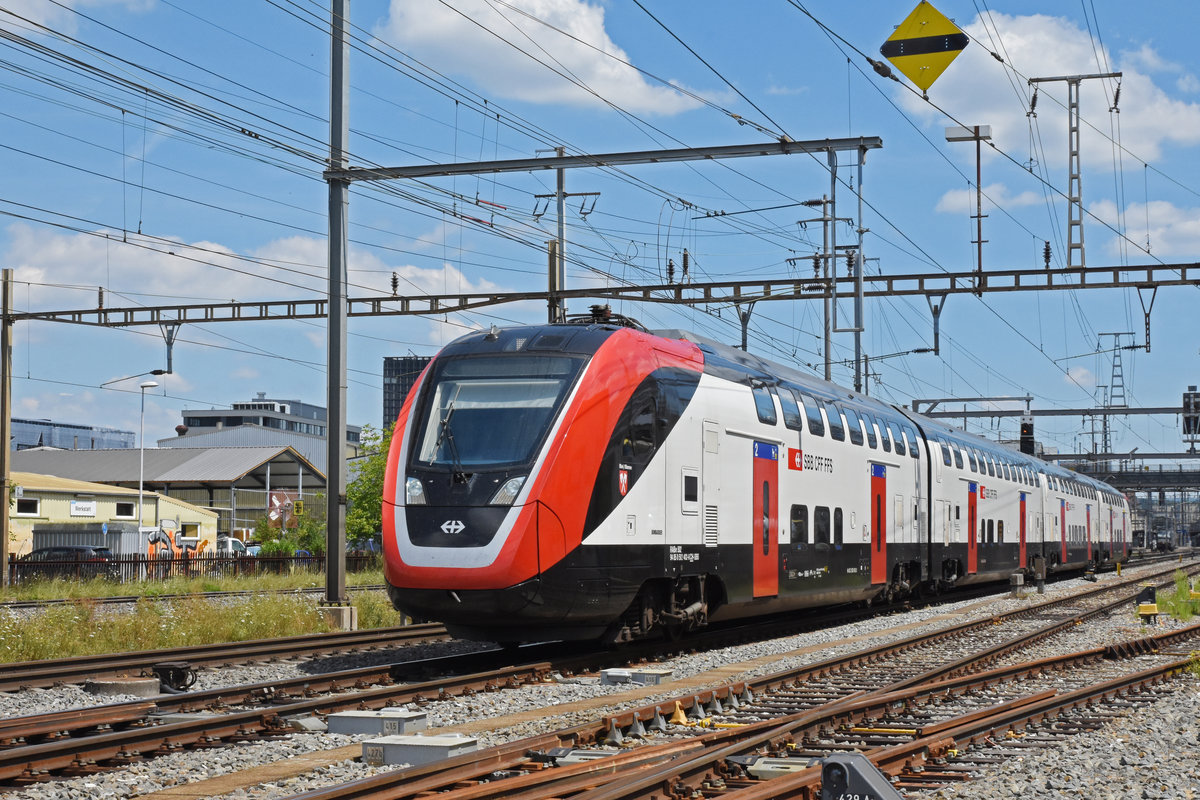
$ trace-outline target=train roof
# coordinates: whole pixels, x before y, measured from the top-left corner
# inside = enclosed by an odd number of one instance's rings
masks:
[[[766,385],[789,385],[827,401],[833,401],[850,408],[907,420],[921,427],[926,436],[954,441],[964,446],[992,453],[1003,452],[1007,459],[1060,479],[1077,481],[1100,491],[1117,493],[1115,489],[1105,483],[948,424],[824,380],[797,368],[772,361],[696,333],[680,329],[647,330],[623,319],[601,320],[576,319],[564,324],[542,324],[481,330],[461,336],[444,347],[440,355],[457,355],[518,349],[534,351],[545,350],[579,354],[592,354],[614,333],[623,329],[634,329],[645,335],[694,343],[705,355],[705,372],[749,386],[757,380]]]
[[[706,354],[706,370],[745,383],[756,378],[770,384],[776,383],[781,379],[826,400],[831,400],[875,413],[886,411],[893,416],[897,414],[919,425],[927,436],[940,437],[987,452],[1002,450],[1011,461],[1025,464],[1038,471],[1061,479],[1079,481],[1100,491],[1119,493],[1112,486],[1054,463],[1022,452],[1012,446],[990,440],[943,422],[830,382],[796,368],[771,361],[696,333],[679,329],[651,330],[651,334],[665,338],[681,339],[695,343]]]

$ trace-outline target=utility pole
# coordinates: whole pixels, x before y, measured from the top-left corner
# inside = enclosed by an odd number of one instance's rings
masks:
[[[345,552],[346,460],[345,456],[347,319],[347,217],[350,182],[336,172],[347,168],[349,63],[347,36],[350,0],[332,0],[331,28],[330,131],[330,171],[325,174],[328,184],[328,310],[326,460],[327,497],[326,502],[326,593],[321,604],[326,615],[341,629],[356,628],[355,610],[349,603],[346,589]]]
[[[559,294],[565,287],[565,202],[568,197],[577,196],[597,196],[600,192],[567,193],[565,189],[565,168],[557,167],[556,193],[534,195],[535,201],[552,197],[556,199],[557,227],[556,239],[551,241],[548,251],[549,258],[548,289],[548,323],[566,322],[566,301]],[[555,154],[560,160],[565,154],[565,147],[559,146],[553,149]],[[535,217],[542,216],[535,209]]]
[[[555,287],[559,292],[565,285],[565,169],[557,168],[556,197],[557,221],[557,247],[555,255]],[[555,306],[551,308],[552,317],[549,322],[565,322],[566,314],[565,300],[558,297]],[[556,155],[560,158],[565,155],[565,149],[562,145],[555,148]]]
[[[1078,266],[1086,266],[1084,243],[1079,134],[1079,92],[1081,81],[1089,79],[1122,78],[1121,71],[1095,74],[1032,78],[1027,81],[1030,85],[1049,82],[1066,82],[1068,90],[1068,112],[1069,116],[1068,133],[1069,171],[1067,196],[1068,200],[1068,267],[1077,265],[1073,256],[1078,250]],[[1033,100],[1036,104],[1036,87]],[[1112,108],[1116,109],[1116,98]]]
[[[1113,336],[1113,356],[1111,378],[1107,397],[1104,408],[1127,408],[1121,351],[1121,337],[1125,336],[1134,337],[1134,332],[1107,332],[1109,333],[1098,333],[1098,337]],[[1107,413],[1102,420],[1102,435],[1101,440],[1103,452],[1112,452],[1109,419]],[[1101,350],[1099,341],[1096,349]]]
[[[982,286],[983,279],[982,246],[985,241],[982,236],[982,219],[986,216],[982,214],[981,163],[981,142],[991,140],[991,126],[976,125],[969,128],[958,126],[949,127],[945,129],[945,137],[948,142],[965,141],[974,141],[976,146],[976,194],[977,204],[976,213],[973,218],[977,221],[977,237],[974,242],[977,246],[977,260],[976,267],[979,274],[977,286]],[[977,296],[981,296],[981,292],[977,292]]]
[[[842,327],[838,321],[837,268],[837,254],[839,249],[836,238],[836,198],[838,161],[839,151],[831,150],[826,154],[830,171],[831,187],[829,215],[831,219],[831,237],[829,257],[832,261],[831,269],[825,276],[831,281],[832,295],[832,333],[854,333],[854,391],[862,391],[864,366],[861,336],[864,329],[863,309],[865,257],[863,251],[863,237],[868,230],[863,224],[863,202],[862,193],[863,171],[867,150],[864,146],[857,149],[857,181],[854,187],[857,198],[856,244],[840,247],[853,256],[848,261],[850,276],[854,282],[854,320],[850,327]],[[830,380],[829,367],[831,358],[828,344],[826,350],[826,379]]]
[[[5,267],[0,275],[2,282],[0,289],[0,385],[0,448],[0,458],[4,462],[0,466],[0,587],[9,586],[9,559],[11,476],[11,385],[12,379],[11,344],[12,322],[11,316],[12,304],[12,269]]]

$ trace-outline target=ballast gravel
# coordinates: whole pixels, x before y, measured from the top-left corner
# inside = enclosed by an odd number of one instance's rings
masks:
[[[1127,798],[1200,800],[1200,678],[1190,675],[1174,680],[1155,703],[1134,708],[1116,723],[1047,750],[1032,750],[959,785],[910,795],[923,798],[984,800],[1062,798]],[[987,603],[970,601],[882,617],[816,632],[682,656],[663,663],[677,679],[736,663],[778,654],[779,659],[738,677],[749,678],[860,650],[869,645],[852,638],[880,633],[871,643],[896,639],[947,625],[946,615],[960,613],[954,622],[996,614],[1040,602],[1092,584],[1074,581],[1054,585],[1044,596],[1029,592],[1022,598],[997,597]],[[15,800],[47,800],[63,798],[130,798],[360,741],[370,737],[301,732],[283,739],[257,741],[211,750],[177,752],[102,774],[16,788],[5,794]],[[628,687],[601,685],[595,680],[577,679],[476,695],[424,706],[431,729],[613,694]],[[286,780],[258,785],[224,795],[231,800],[271,800],[372,775],[396,767],[373,767],[353,758]],[[1057,637],[1021,654],[1022,661],[1136,638],[1153,633],[1130,615],[1113,615],[1105,623],[1089,623],[1076,639]],[[76,686],[46,690],[32,690],[0,696],[0,718],[137,699],[88,695]],[[196,689],[291,678],[314,672],[311,660],[201,671]],[[574,715],[550,716],[479,736],[484,747],[580,723],[620,709],[614,707]],[[475,647],[468,643],[437,643],[406,649],[404,656],[432,657]],[[380,653],[341,656],[321,664],[322,670],[351,668],[379,661]],[[668,683],[661,695],[641,703],[675,696]]]

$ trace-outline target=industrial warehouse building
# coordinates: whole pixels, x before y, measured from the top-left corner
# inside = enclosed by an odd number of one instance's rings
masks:
[[[158,448],[144,450],[144,471],[141,467],[139,449],[83,450],[30,449],[12,453],[12,470],[133,490],[134,505],[141,474],[144,493],[152,493],[163,502],[179,501],[217,513],[216,533],[246,536],[263,517],[276,517],[282,508],[294,509],[296,501],[303,501],[306,507],[321,508],[325,484],[325,475],[291,446],[264,446],[260,447]],[[167,510],[160,504],[153,515],[147,505],[145,518],[148,525]]]
[[[10,513],[10,552],[18,557],[33,549],[33,531],[56,527],[128,527],[136,531],[139,521],[137,488],[128,488],[27,472],[11,472],[13,501]],[[174,529],[185,535],[216,541],[218,514],[214,511],[198,507],[174,497],[143,491],[143,514],[147,527],[165,519],[174,523]]]

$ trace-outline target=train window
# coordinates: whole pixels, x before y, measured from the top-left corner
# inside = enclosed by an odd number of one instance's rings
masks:
[[[656,401],[652,398],[647,398],[634,415],[631,421],[632,455],[636,459],[648,459],[655,446],[655,435],[654,425],[656,418]]]
[[[871,419],[877,426],[881,441],[882,449],[886,452],[891,452],[891,442],[889,432],[883,418],[876,416]]]
[[[781,386],[778,389],[778,395],[783,413],[784,422],[786,427],[794,430],[801,431],[803,426],[803,422],[797,401],[791,389]]]
[[[770,425],[774,425],[778,422],[774,403],[769,389],[763,386],[752,386],[752,393],[758,418],[760,422]]]
[[[957,444],[952,443],[952,449],[956,468],[962,470],[964,465],[963,462],[963,458],[961,450]]]
[[[824,424],[817,401],[810,395],[806,394],[801,395],[804,404],[810,433],[817,436],[824,436],[825,429]]]
[[[840,546],[843,542],[843,512],[841,508],[835,508],[833,519],[833,543]]]
[[[852,444],[863,445],[864,440],[861,428],[857,417],[853,412],[849,412],[838,404],[833,404],[836,409],[845,417],[849,438]]]
[[[1002,519],[997,522],[997,543],[1003,544],[1004,540],[1004,523]]]
[[[699,487],[698,475],[685,473],[683,476],[683,500],[687,503],[693,503],[698,502]]]
[[[957,504],[955,506],[955,514],[954,519],[959,520],[960,518],[961,506]]]
[[[970,469],[973,473],[978,471],[977,465],[976,458],[974,451],[968,448],[967,453]]]
[[[894,445],[894,450],[897,455],[906,455],[903,437],[898,426],[894,421],[888,420],[886,423],[891,435]]]
[[[884,452],[891,452],[891,445],[889,435],[885,424],[882,419],[870,413],[864,412],[864,416],[867,421],[868,429],[873,430],[877,429],[881,446]]]
[[[1012,474],[1010,470],[1010,465],[1006,462],[1001,461],[1000,466],[1002,469],[1002,477],[1006,480],[1013,480]]]
[[[792,545],[804,545],[808,544],[808,509],[806,505],[799,504],[791,506],[790,526],[790,540]]]
[[[994,460],[990,454],[985,454],[984,456],[987,467],[987,471],[989,476],[994,477],[996,476],[996,469]]]
[[[904,424],[903,429],[908,439],[908,451],[910,456],[915,459],[919,457],[918,437],[914,428],[908,424]]]
[[[951,448],[949,442],[943,437],[937,437],[937,441],[941,450],[943,462],[945,466],[952,466],[951,455]]]
[[[845,441],[845,432],[840,412],[833,402],[826,402],[822,404],[825,410],[831,438],[838,441]]]
[[[979,523],[979,543],[986,543],[986,530],[987,524],[986,519],[980,518]]]
[[[866,436],[868,446],[872,449],[877,449],[877,438],[875,433],[874,426],[869,415],[863,412],[860,417]]]
[[[987,541],[990,545],[995,542],[994,520],[989,519],[987,522]]]
[[[818,506],[814,508],[813,518],[814,528],[814,543],[819,545],[824,544],[828,545],[830,542],[830,510],[828,507]]]
[[[412,433],[414,440],[413,463],[470,472],[483,468],[525,464],[532,460],[582,365],[582,359],[547,355],[526,356],[506,355],[499,358],[454,358],[440,361],[427,379],[433,387],[432,395],[423,405],[424,419],[415,421]]]

